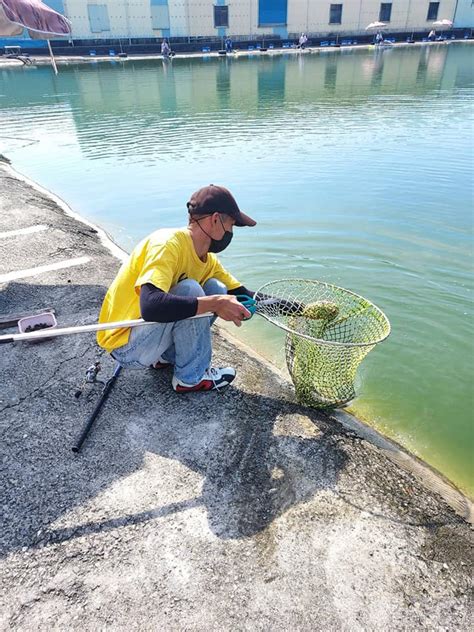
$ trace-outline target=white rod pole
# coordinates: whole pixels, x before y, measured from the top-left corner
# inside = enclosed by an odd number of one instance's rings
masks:
[[[62,328],[49,328],[40,331],[10,335],[8,334],[0,336],[0,344],[3,342],[15,342],[30,341],[76,334],[94,332],[104,330],[123,328],[131,328],[140,326],[158,324],[152,321],[145,321],[142,319],[129,320],[106,323],[96,323],[89,325],[74,326]],[[213,313],[207,313],[192,317],[192,319],[196,318],[213,317]]]
[[[46,339],[74,334],[86,333],[123,328],[132,328],[140,326],[158,324],[153,321],[146,321],[142,319],[137,319],[133,320],[128,320],[103,323],[95,323],[88,325],[84,325],[61,328],[46,328],[39,331],[24,333],[0,335],[0,344],[5,343],[28,341]],[[279,300],[274,298],[269,298],[258,302],[259,306],[271,305]],[[210,312],[191,317],[185,320],[214,317],[217,316]]]
[[[54,71],[57,76],[58,72],[58,71],[54,56],[50,42],[49,38],[47,41],[51,59],[51,61]]]

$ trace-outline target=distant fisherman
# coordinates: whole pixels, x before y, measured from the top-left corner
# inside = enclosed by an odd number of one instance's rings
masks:
[[[169,57],[171,54],[171,50],[169,45],[166,39],[164,39],[161,45],[161,54],[165,57]]]
[[[305,33],[302,33],[299,39],[299,47],[302,49],[304,49],[308,40],[308,39]]]

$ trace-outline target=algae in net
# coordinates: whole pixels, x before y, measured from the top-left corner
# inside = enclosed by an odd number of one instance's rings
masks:
[[[289,279],[267,283],[256,295],[277,297],[277,301],[263,301],[264,305],[258,308],[260,314],[287,332],[285,348],[287,365],[299,402],[319,408],[337,407],[348,403],[356,395],[354,385],[358,366],[371,349],[390,334],[390,324],[383,312],[369,301],[343,288],[315,281]]]

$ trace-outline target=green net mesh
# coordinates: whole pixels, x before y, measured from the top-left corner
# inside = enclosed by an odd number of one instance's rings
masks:
[[[257,291],[258,313],[269,321],[286,331],[285,353],[287,365],[299,402],[319,408],[329,408],[345,405],[356,396],[354,385],[357,369],[363,359],[375,345],[387,338],[390,332],[390,324],[384,313],[369,301],[343,288],[317,281],[293,279],[268,282]]]

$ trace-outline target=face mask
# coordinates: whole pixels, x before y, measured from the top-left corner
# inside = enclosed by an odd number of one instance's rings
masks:
[[[228,247],[231,242],[233,237],[233,233],[229,231],[225,231],[224,236],[220,240],[216,240],[211,238],[211,243],[209,248],[209,252],[213,253],[217,253],[221,252]]]
[[[224,234],[222,238],[218,240],[212,238],[200,225],[198,221],[197,222],[199,226],[207,236],[211,238],[211,243],[208,251],[212,253],[217,253],[221,252],[228,247],[231,242],[233,237],[233,233],[229,231],[225,230],[225,226],[223,224],[221,219],[219,218],[224,229]]]

